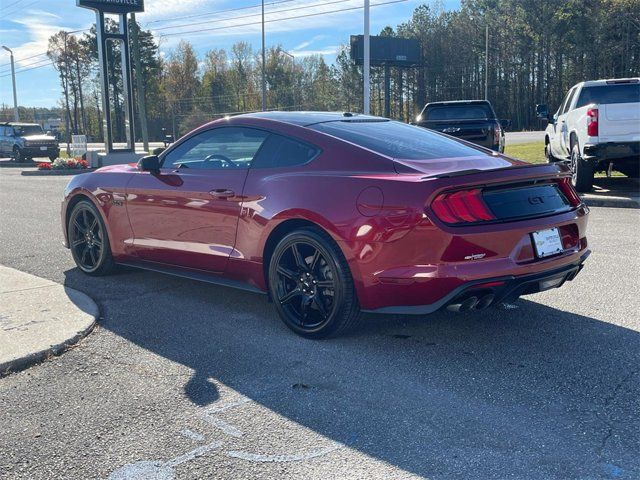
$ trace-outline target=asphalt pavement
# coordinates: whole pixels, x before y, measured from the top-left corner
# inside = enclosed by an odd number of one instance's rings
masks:
[[[59,208],[66,177],[22,177],[17,169],[1,169],[0,174],[0,264],[43,277],[89,294],[97,303],[101,313],[94,331],[66,354],[0,380],[0,478],[40,479],[51,478],[188,478],[253,479],[402,478],[631,479],[640,478],[640,297],[640,211],[636,209],[592,208],[588,243],[593,252],[580,276],[560,289],[537,294],[508,307],[471,314],[438,313],[425,317],[369,316],[361,329],[345,337],[324,341],[307,341],[288,332],[264,296],[147,272],[124,270],[112,277],[92,278],[79,273],[61,242]]]

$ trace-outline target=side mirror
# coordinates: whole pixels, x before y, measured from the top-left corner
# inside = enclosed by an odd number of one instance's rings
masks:
[[[501,119],[500,122],[500,124],[503,130],[505,130],[505,131],[511,128],[512,123],[510,119]]]
[[[545,104],[539,104],[537,105],[536,106],[536,114],[537,118],[542,119],[549,121],[549,117],[548,106]]]
[[[152,173],[159,173],[160,169],[160,163],[159,159],[157,155],[151,155],[140,158],[137,164],[137,169],[140,171],[148,171]]]

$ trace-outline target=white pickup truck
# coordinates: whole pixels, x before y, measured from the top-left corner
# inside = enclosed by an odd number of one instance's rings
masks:
[[[640,171],[640,78],[621,79],[601,80],[581,82],[571,88],[555,114],[550,115],[547,106],[543,104],[536,106],[537,116],[549,122],[545,132],[545,156],[549,162],[569,161],[573,172],[573,184],[581,193],[592,189],[594,173],[598,171],[609,171],[613,167],[631,178],[638,178]]]

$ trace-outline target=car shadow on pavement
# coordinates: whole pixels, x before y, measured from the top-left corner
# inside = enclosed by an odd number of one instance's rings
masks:
[[[596,319],[545,306],[533,300],[521,300],[514,306],[469,314],[436,313],[426,317],[366,316],[361,327],[347,336],[316,342],[295,336],[281,322],[265,296],[144,272],[122,273],[114,279],[88,279],[74,270],[66,272],[69,285],[91,282],[87,289],[102,292],[97,299],[106,317],[101,326],[140,347],[193,370],[192,378],[180,387],[195,406],[214,405],[222,396],[216,384],[231,388],[244,397],[331,440],[409,472],[431,478],[465,477],[470,478],[630,478],[640,476],[640,461],[637,455],[640,438],[639,399],[640,333]]]

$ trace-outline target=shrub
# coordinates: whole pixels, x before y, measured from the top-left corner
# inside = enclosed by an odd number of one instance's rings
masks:
[[[81,159],[77,158],[69,159],[58,158],[49,164],[43,163],[38,165],[38,168],[42,170],[48,170],[53,169],[57,170],[68,169],[85,169],[89,167],[88,161]],[[49,167],[44,167],[45,164]]]

